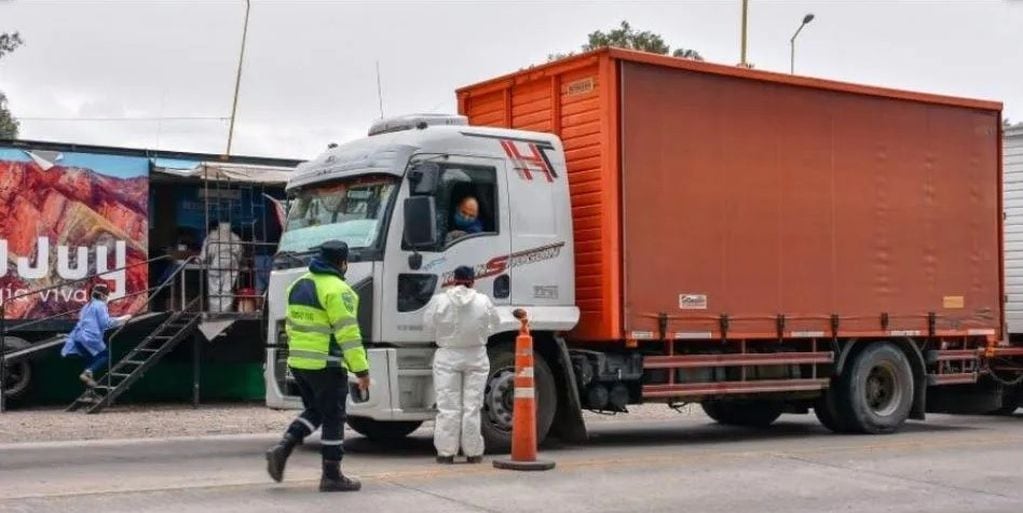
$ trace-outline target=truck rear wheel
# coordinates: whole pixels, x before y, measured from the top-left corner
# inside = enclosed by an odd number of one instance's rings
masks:
[[[850,430],[848,426],[848,422],[841,416],[836,404],[835,390],[828,390],[814,403],[814,412],[817,418],[824,427],[835,433],[848,433]]]
[[[913,373],[907,358],[901,350],[889,343],[878,343],[866,348],[857,354],[847,369],[843,370],[837,386],[837,411],[840,420],[844,420],[851,431],[872,434],[883,434],[896,432],[908,418],[913,403],[914,391]]]
[[[489,348],[490,374],[486,387],[481,415],[481,429],[487,453],[506,453],[510,451],[511,443],[512,416],[514,400],[514,348],[508,344]],[[542,356],[534,352],[534,378],[536,409],[537,443],[542,443],[551,428],[557,408],[557,396],[554,375]]]
[[[721,424],[739,426],[763,428],[770,425],[782,415],[783,404],[773,401],[703,401],[701,406],[706,414],[712,419]]]
[[[24,395],[28,390],[31,383],[32,373],[32,367],[27,358],[14,363],[5,362],[4,377],[4,382],[0,384],[5,399],[16,399]],[[21,338],[8,336],[3,349],[7,352],[28,348],[30,344]]]
[[[357,432],[373,441],[382,442],[386,442],[398,440],[405,438],[419,428],[422,422],[418,421],[379,421],[365,417],[353,416],[349,416],[346,421],[350,427]]]

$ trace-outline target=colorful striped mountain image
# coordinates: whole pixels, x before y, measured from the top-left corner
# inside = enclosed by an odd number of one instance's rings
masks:
[[[149,162],[146,158],[86,153],[30,151],[0,147],[0,257],[7,263],[0,271],[0,300],[6,301],[6,318],[11,319],[38,319],[76,310],[88,300],[89,283],[78,283],[14,300],[8,299],[36,290],[97,274],[112,290],[110,306],[112,314],[136,313],[144,307],[147,279]]]

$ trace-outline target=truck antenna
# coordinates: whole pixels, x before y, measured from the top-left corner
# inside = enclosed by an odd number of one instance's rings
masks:
[[[376,61],[376,76],[377,82],[378,102],[379,106],[380,118],[383,119],[384,117],[381,80],[379,61]]]

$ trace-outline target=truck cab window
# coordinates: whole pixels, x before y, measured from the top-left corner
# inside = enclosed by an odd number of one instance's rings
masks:
[[[279,250],[298,252],[310,250],[328,238],[344,240],[358,255],[359,250],[372,247],[376,244],[383,225],[380,221],[384,218],[392,196],[397,189],[398,179],[390,176],[370,175],[308,186],[295,191],[288,212],[285,229],[280,241]]]
[[[447,164],[442,167],[442,172],[437,195],[439,233],[445,235],[442,241],[444,248],[453,244],[464,238],[480,234],[493,234],[498,233],[497,219],[496,168],[490,167]]]

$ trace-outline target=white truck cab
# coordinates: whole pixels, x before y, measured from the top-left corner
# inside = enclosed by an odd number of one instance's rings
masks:
[[[346,280],[360,296],[359,321],[370,362],[371,384],[368,402],[348,403],[349,425],[374,439],[404,436],[436,414],[430,366],[435,344],[423,330],[423,310],[430,298],[449,282],[456,266],[467,265],[476,268],[476,290],[491,296],[501,315],[501,324],[492,341],[510,341],[519,327],[511,311],[527,307],[534,331],[555,333],[572,329],[580,317],[575,302],[573,231],[565,158],[560,139],[549,134],[468,126],[463,116],[418,115],[380,121],[371,128],[368,137],[338,146],[297,168],[288,185],[289,202],[286,226],[270,280],[267,299],[266,402],[272,408],[300,408],[301,402],[286,366],[287,342],[283,326],[286,306],[285,289],[304,272],[318,245],[328,240],[344,240],[351,251]],[[490,446],[501,445],[510,426],[512,369],[508,355],[491,353],[492,367],[483,414],[484,432]],[[453,222],[460,203],[471,197],[478,203],[478,225],[462,231]]]

